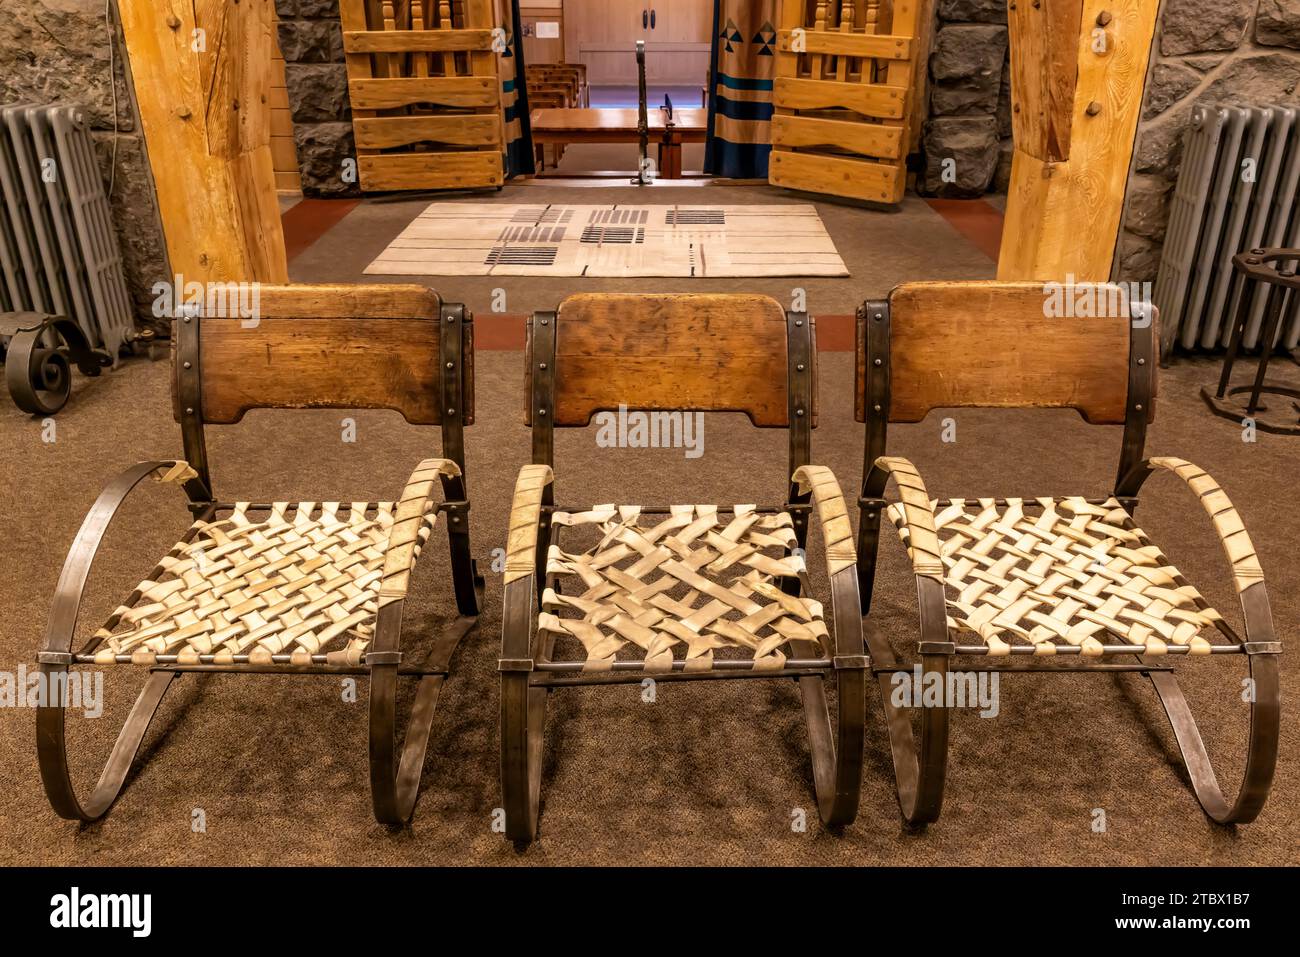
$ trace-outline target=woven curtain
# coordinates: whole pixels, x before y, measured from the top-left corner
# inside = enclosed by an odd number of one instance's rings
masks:
[[[715,0],[711,66],[712,88],[709,103],[705,171],[717,176],[767,179],[771,140],[777,8],[778,0]]]
[[[514,0],[498,0],[499,19],[506,31],[506,50],[498,56],[505,130],[506,176],[511,177],[536,172],[526,86],[524,80],[525,72],[519,4]]]

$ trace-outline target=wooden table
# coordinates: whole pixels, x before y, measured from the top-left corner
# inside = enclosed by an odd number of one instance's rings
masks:
[[[639,143],[638,124],[638,110],[634,108],[540,108],[530,114],[534,144],[611,143]],[[682,176],[682,143],[705,143],[707,132],[707,110],[700,108],[675,108],[671,124],[667,118],[667,111],[657,107],[648,110],[649,142],[659,144],[658,175],[663,178],[676,179]]]

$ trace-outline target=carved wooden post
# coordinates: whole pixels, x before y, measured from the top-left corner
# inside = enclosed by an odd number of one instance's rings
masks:
[[[1150,0],[1054,0],[1040,4],[1029,0],[1008,0],[1015,149],[998,270],[999,280],[1063,280],[1067,273],[1082,281],[1103,281],[1110,277],[1159,4]]]
[[[853,0],[843,0],[840,10],[839,25],[839,33],[852,33],[854,26],[854,11]],[[849,57],[845,56],[840,56],[836,65],[836,76],[842,83],[848,79]],[[869,68],[869,61],[862,60],[864,68]],[[869,7],[874,0],[868,0]]]
[[[246,0],[238,4],[204,0],[119,0],[119,14],[158,198],[171,269],[188,281],[287,281],[287,269],[270,147],[270,109],[267,101],[271,80],[273,18],[271,0]]]
[[[818,33],[826,31],[828,12],[828,0],[818,0],[815,11],[813,30]],[[811,57],[811,74],[814,79],[823,79],[823,55],[817,54]]]

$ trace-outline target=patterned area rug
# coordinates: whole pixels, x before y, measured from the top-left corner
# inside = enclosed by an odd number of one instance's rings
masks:
[[[845,276],[849,274],[813,205],[682,206],[678,205],[532,205],[435,202],[425,209],[364,271],[371,275],[485,276],[700,277]]]

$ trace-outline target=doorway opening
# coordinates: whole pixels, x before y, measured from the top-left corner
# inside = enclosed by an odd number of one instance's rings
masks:
[[[541,176],[606,178],[625,181],[640,169],[640,80],[636,46],[644,44],[644,82],[650,175],[671,179],[703,177],[715,5],[701,0],[518,0],[537,170]]]

